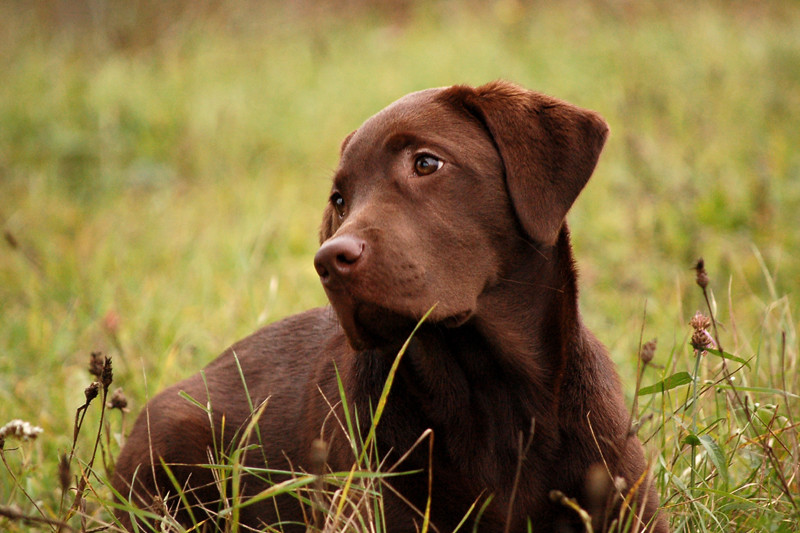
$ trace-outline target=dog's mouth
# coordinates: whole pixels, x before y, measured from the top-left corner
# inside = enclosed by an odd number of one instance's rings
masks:
[[[357,350],[377,348],[401,343],[409,337],[418,323],[429,309],[422,309],[417,313],[394,310],[382,304],[361,301],[355,298],[347,291],[326,291],[350,345]],[[425,321],[429,324],[437,324],[449,328],[459,327],[465,324],[474,313],[470,310],[438,316],[434,311]]]
[[[441,323],[447,327],[452,328],[459,327],[463,325],[471,318],[473,314],[473,310],[465,310],[451,315],[441,320]]]
[[[361,350],[379,348],[400,343],[411,334],[416,323],[413,319],[378,305],[355,301],[347,295],[337,298],[329,298],[349,343],[354,350]]]

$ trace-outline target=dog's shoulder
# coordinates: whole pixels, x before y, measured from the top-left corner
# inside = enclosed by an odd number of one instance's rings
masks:
[[[266,363],[279,364],[287,363],[299,358],[307,358],[323,349],[339,335],[341,331],[331,307],[320,307],[287,317],[263,327],[231,345],[206,367],[206,371],[213,371],[219,367],[240,364],[253,364],[262,365]]]
[[[231,345],[201,371],[165,389],[152,400],[152,405],[171,408],[161,409],[156,421],[180,426],[190,419],[206,424],[207,417],[201,410],[187,408],[189,404],[209,405],[215,411],[224,412],[230,423],[245,420],[250,413],[250,405],[256,405],[268,398],[288,412],[298,409],[297,403],[303,396],[303,384],[312,379],[321,360],[333,347],[343,346],[346,341],[330,308],[315,308],[270,324]],[[179,395],[195,401],[178,400]],[[182,420],[181,424],[175,424],[176,418]],[[232,401],[239,398],[243,401]]]
[[[270,324],[231,345],[205,367],[203,371],[189,378],[179,385],[230,391],[241,386],[243,380],[250,392],[258,392],[262,395],[280,394],[290,390],[312,377],[320,360],[328,354],[340,352],[347,341],[330,306],[313,309],[291,316]]]

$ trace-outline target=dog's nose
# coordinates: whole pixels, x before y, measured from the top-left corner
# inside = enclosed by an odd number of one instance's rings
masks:
[[[333,276],[344,276],[350,273],[355,267],[361,258],[365,249],[366,244],[362,239],[349,235],[343,235],[327,240],[319,249],[315,256],[314,261],[315,267],[322,281],[325,282]]]

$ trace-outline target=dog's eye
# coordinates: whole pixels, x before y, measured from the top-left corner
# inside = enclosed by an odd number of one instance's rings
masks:
[[[414,167],[416,174],[422,176],[430,175],[442,167],[443,162],[434,156],[428,154],[419,155],[415,160]]]
[[[344,217],[345,213],[345,203],[344,199],[340,193],[334,192],[330,198],[330,202],[336,211],[340,218]]]

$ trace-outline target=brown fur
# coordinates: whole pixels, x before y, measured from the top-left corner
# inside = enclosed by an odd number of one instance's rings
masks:
[[[197,519],[205,517],[200,502],[212,509],[219,494],[209,470],[190,465],[209,463],[208,450],[229,448],[239,438],[251,415],[237,360],[253,403],[268,402],[258,422],[263,448],[248,451],[247,464],[275,469],[313,469],[312,442],[321,435],[329,445],[328,468],[349,471],[355,459],[349,443],[331,416],[329,404],[338,403],[337,369],[351,408],[364,422],[375,405],[397,351],[421,316],[435,305],[430,317],[413,338],[399,368],[377,435],[378,447],[391,465],[429,428],[435,437],[431,459],[425,445],[410,455],[401,469],[423,471],[389,481],[416,509],[424,509],[429,495],[426,469],[432,459],[431,524],[440,532],[452,531],[475,502],[478,509],[491,497],[478,525],[481,532],[524,531],[529,520],[535,532],[584,531],[575,511],[549,498],[556,489],[592,511],[595,531],[604,531],[620,510],[609,476],[623,478],[626,488],[637,487],[630,501],[647,531],[667,532],[665,520],[655,517],[658,503],[638,439],[629,435],[629,419],[615,371],[605,349],[583,325],[578,312],[576,274],[564,217],[592,173],[609,130],[599,115],[502,81],[475,88],[460,86],[411,93],[372,117],[345,140],[333,182],[332,201],[325,210],[315,264],[333,309],[315,309],[269,326],[233,345],[199,374],[169,388],[150,401],[137,422],[118,461],[115,488],[143,507],[151,504],[153,494],[176,493],[158,461],[170,463],[175,476],[189,492]],[[300,521],[309,510],[289,496],[242,508],[244,524]],[[422,517],[389,491],[384,491],[386,520],[390,532],[415,531]],[[425,153],[444,163],[431,174],[420,173],[414,163]],[[179,397],[181,390],[213,408],[214,429],[206,412]],[[266,486],[260,479],[246,477],[244,493],[251,496]],[[520,448],[520,438],[527,439],[535,421],[530,446]],[[131,527],[127,514],[118,513],[123,525]],[[287,525],[285,529],[303,531],[305,526]],[[189,520],[184,509],[177,518]]]

